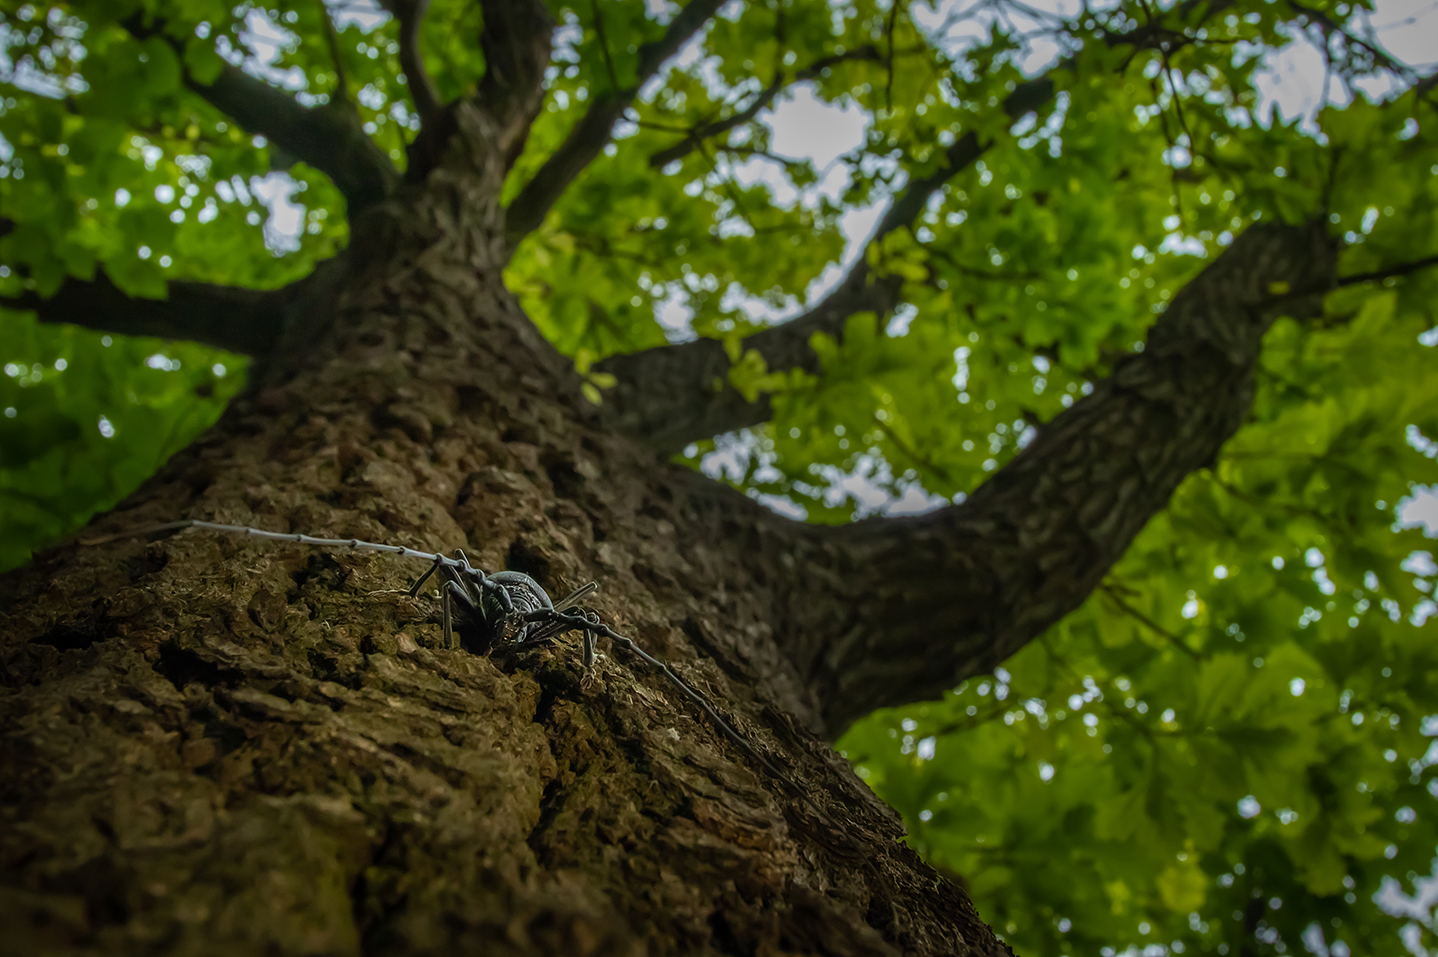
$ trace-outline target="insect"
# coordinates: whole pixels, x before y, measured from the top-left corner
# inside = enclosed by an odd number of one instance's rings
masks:
[[[458,566],[436,560],[408,592],[415,596],[430,577],[437,574],[441,581],[442,626],[445,647],[454,648],[455,608],[463,609],[464,617],[475,624],[473,647],[481,653],[487,652],[495,642],[527,644],[545,641],[570,627],[557,621],[526,620],[522,616],[536,612],[564,612],[599,587],[595,582],[586,583],[556,603],[532,577],[518,571],[503,571],[487,574],[470,563],[462,550],[456,549],[452,556]],[[594,630],[584,628],[584,666],[586,673],[592,670],[595,661]]]
[[[480,653],[487,653],[495,642],[528,645],[547,641],[574,629],[584,634],[584,667],[587,673],[595,668],[595,636],[605,636],[659,671],[672,685],[699,708],[725,737],[765,768],[790,793],[801,797],[804,793],[720,715],[707,699],[661,660],[647,653],[633,640],[613,630],[594,613],[575,609],[578,602],[599,587],[590,581],[555,603],[533,578],[518,571],[485,572],[470,563],[461,549],[450,556],[399,546],[354,539],[333,539],[197,520],[184,520],[128,530],[98,538],[80,540],[81,545],[95,545],[145,534],[194,528],[280,542],[381,553],[429,561],[431,566],[408,591],[415,596],[431,577],[438,575],[441,583],[441,617],[446,647],[453,648],[456,622],[474,636],[470,645]]]

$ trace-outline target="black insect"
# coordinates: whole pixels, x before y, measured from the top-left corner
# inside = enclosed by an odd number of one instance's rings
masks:
[[[484,654],[498,644],[531,644],[547,641],[574,629],[584,634],[584,666],[587,672],[595,667],[595,636],[605,636],[661,672],[672,685],[699,708],[722,734],[762,766],[792,794],[801,795],[801,791],[758,750],[723,719],[703,695],[689,685],[664,662],[647,653],[631,639],[614,631],[594,613],[575,609],[576,603],[599,587],[591,581],[555,603],[532,577],[516,571],[485,572],[471,564],[460,549],[452,557],[406,547],[351,539],[333,539],[197,520],[186,520],[139,528],[99,538],[82,540],[82,544],[96,545],[122,538],[158,532],[196,528],[268,540],[313,546],[376,552],[430,561],[431,567],[408,591],[416,596],[427,580],[438,573],[441,583],[441,617],[446,647],[453,648],[456,630],[469,649]]]
[[[525,616],[564,612],[599,587],[595,582],[587,583],[557,602],[553,602],[543,588],[530,576],[516,571],[501,571],[488,574],[470,564],[464,552],[457,548],[453,554],[454,565],[437,559],[411,588],[410,595],[416,595],[430,577],[437,574],[441,581],[442,626],[445,646],[453,648],[456,617],[461,621],[460,633],[470,633],[469,649],[484,654],[497,644],[531,644],[544,641],[572,628],[565,619],[552,617],[547,620]],[[584,667],[586,672],[592,670],[595,658],[594,630],[582,627],[584,638]]]

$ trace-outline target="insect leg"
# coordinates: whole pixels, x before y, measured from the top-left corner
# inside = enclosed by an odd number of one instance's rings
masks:
[[[453,558],[463,564],[461,568],[453,569],[453,577],[468,594],[474,607],[482,607],[483,593],[483,584],[487,582],[487,577],[483,571],[471,565],[462,549],[456,548],[453,553]]]
[[[473,612],[478,608],[459,582],[451,580],[445,580],[442,591],[442,618],[446,647],[452,649],[458,647],[458,643],[455,639],[453,633],[453,613],[457,602]]]
[[[408,592],[410,596],[416,596],[426,581],[439,569],[443,566],[443,562],[442,557],[437,555],[435,561],[430,567],[411,587]]]
[[[455,646],[452,623],[452,600],[447,587],[441,590],[441,607],[443,642],[444,647],[449,650],[453,650]]]
[[[591,593],[598,590],[597,582],[590,581],[572,592],[559,601],[554,603],[553,607],[555,611],[561,611],[574,605]]]
[[[444,580],[442,586],[443,592],[454,596],[468,609],[472,611],[480,608],[479,602],[470,589],[468,582],[459,571],[446,566],[441,573]]]
[[[533,641],[545,640],[573,627],[561,621],[552,621],[531,625],[532,632],[528,640]],[[591,581],[570,593],[554,605],[552,611],[561,612],[573,606],[580,600],[598,589],[598,584]]]

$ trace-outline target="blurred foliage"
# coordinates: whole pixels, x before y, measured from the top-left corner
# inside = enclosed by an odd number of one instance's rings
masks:
[[[0,570],[28,562],[32,548],[53,541],[98,511],[114,506],[215,420],[242,383],[246,360],[194,344],[105,335],[71,326],[40,326],[30,317],[6,316],[0,336],[0,356],[5,362],[0,384]]]
[[[517,251],[506,278],[540,328],[584,370],[603,356],[703,335],[723,339],[737,362],[730,381],[748,393],[772,392],[776,419],[765,428],[694,444],[684,458],[776,507],[823,523],[962,500],[1141,340],[1168,300],[1247,224],[1324,215],[1345,243],[1340,272],[1353,275],[1438,253],[1438,153],[1431,96],[1360,36],[1365,6],[1329,0],[1090,4],[1066,20],[1009,0],[975,5],[757,0],[726,5],[701,40],[644,90],[607,148]],[[937,867],[965,882],[984,916],[1023,954],[1419,953],[1435,944],[1431,911],[1396,906],[1433,867],[1438,665],[1429,635],[1435,567],[1419,532],[1395,527],[1395,507],[1421,483],[1437,483],[1438,280],[1431,271],[1335,291],[1317,322],[1280,321],[1267,338],[1253,417],[1210,470],[1191,476],[1088,603],[994,673],[933,702],[873,715],[840,742],[868,782],[907,819],[913,844]],[[0,7],[0,210],[17,225],[0,243],[0,295],[105,271],[129,293],[160,296],[170,277],[269,287],[300,277],[346,240],[344,205],[328,180],[240,131],[182,84],[230,59],[311,103],[345,94],[399,167],[416,122],[406,102],[394,22],[367,1],[83,0],[61,6]],[[115,502],[214,418],[241,381],[243,361],[192,345],[146,342],[40,325],[15,312],[0,318],[0,568]],[[968,130],[990,143],[978,163],[954,176],[913,224],[851,253],[904,280],[903,305],[893,316],[855,315],[841,343],[817,338],[823,375],[773,373],[739,343],[769,317],[796,312],[839,273],[844,217],[885,202]],[[640,45],[659,36],[676,7],[638,0],[554,3],[557,35],[548,99],[506,188],[512,198],[597,96],[633,84]],[[773,88],[798,82],[820,102],[863,114],[863,140],[827,167],[777,151],[785,131],[740,115]],[[1256,79],[1269,53],[1300,35],[1324,48],[1335,105],[1293,124],[1263,114]],[[476,3],[432,0],[422,50],[442,96],[461,96],[484,74]],[[1039,49],[1057,50],[1053,98],[1015,123],[999,106]],[[732,128],[664,161],[693,128],[734,117]],[[121,24],[134,15],[162,25],[163,36],[138,44]],[[1163,31],[1164,50],[1120,42],[1135,31]]]

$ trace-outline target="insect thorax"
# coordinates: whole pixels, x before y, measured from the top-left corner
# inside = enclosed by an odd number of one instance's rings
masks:
[[[484,596],[484,616],[494,629],[496,640],[503,642],[521,641],[525,639],[527,627],[523,619],[526,614],[553,607],[550,599],[538,583],[528,576],[518,572],[506,571],[492,574],[489,579],[503,587],[510,599],[512,610],[506,613],[499,598],[491,593]]]

